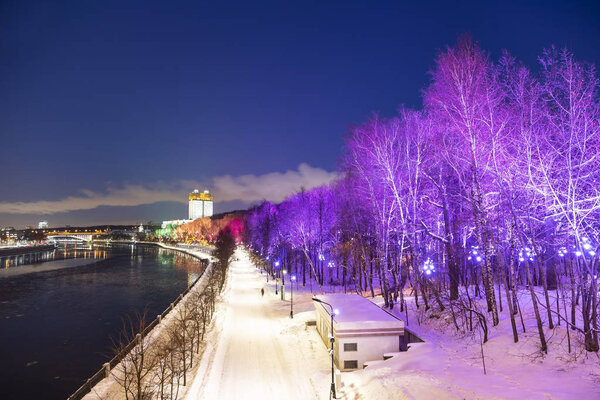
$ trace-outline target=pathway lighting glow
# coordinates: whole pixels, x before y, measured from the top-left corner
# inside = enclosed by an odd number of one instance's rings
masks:
[[[335,264],[333,261],[331,261],[328,263],[328,267],[330,268],[334,268]]]
[[[292,281],[296,281],[296,275],[292,275],[291,278]]]
[[[277,261],[273,264],[277,267],[280,265],[279,261]]]
[[[582,252],[581,251],[576,251],[575,253],[577,257],[578,255],[578,257],[582,255]]]
[[[479,262],[483,261],[481,260],[483,259],[479,256],[477,256],[476,260]]]
[[[338,309],[334,309],[333,311],[334,315],[337,315],[335,316],[339,315],[339,310]]]

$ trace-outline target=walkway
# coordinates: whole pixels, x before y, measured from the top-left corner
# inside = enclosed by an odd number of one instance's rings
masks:
[[[232,262],[230,269],[230,278],[225,294],[225,302],[219,311],[221,320],[217,321],[218,339],[216,350],[207,355],[187,395],[187,400],[204,399],[311,399],[323,398],[323,389],[327,397],[328,386],[320,384],[314,385],[315,381],[321,382],[327,375],[328,357],[314,330],[306,330],[298,318],[291,321],[288,316],[289,303],[283,302],[270,293],[261,298],[260,292],[264,279],[250,263],[245,253],[238,251],[235,256],[240,260]],[[313,347],[317,348],[319,352],[312,352]],[[315,391],[315,387],[319,387],[319,394]]]

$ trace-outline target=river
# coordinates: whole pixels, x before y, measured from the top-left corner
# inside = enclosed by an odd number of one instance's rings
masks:
[[[150,321],[163,311],[190,284],[203,272],[204,266],[199,260],[183,253],[151,246],[139,245],[87,246],[80,245],[58,248],[54,251],[28,257],[29,265],[25,260],[0,258],[0,364],[0,399],[65,399],[111,358],[111,338],[118,335],[125,317],[146,311]]]

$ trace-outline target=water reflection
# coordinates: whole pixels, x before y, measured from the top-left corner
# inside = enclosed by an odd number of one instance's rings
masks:
[[[0,399],[24,398],[65,399],[109,359],[110,338],[118,334],[123,317],[146,310],[152,316],[159,314],[204,271],[205,265],[193,257],[175,251],[137,244],[133,246],[128,245],[94,246],[70,245],[22,258],[2,257],[3,266],[9,262],[6,272],[37,268],[37,273],[21,273],[0,277],[0,351],[2,362],[0,366]],[[43,264],[53,264],[53,269],[42,272]]]
[[[54,250],[43,251],[17,255],[4,256],[0,256],[0,267],[4,269],[26,265],[30,265],[53,261],[82,258],[85,259],[95,259],[99,260],[108,258],[107,249],[89,244],[67,244],[56,247]]]

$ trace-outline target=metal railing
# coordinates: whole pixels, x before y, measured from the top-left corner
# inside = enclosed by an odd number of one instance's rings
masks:
[[[121,352],[116,355],[97,372],[91,377],[70,396],[69,395],[68,400],[79,400],[92,391],[92,388],[105,378],[109,376],[112,369],[118,365],[135,346],[138,339],[132,340]],[[158,316],[139,333],[142,340],[160,323],[162,319],[166,317],[200,280],[203,277],[209,266],[206,265],[201,275],[184,291],[177,297],[175,301],[170,304],[169,307]]]

